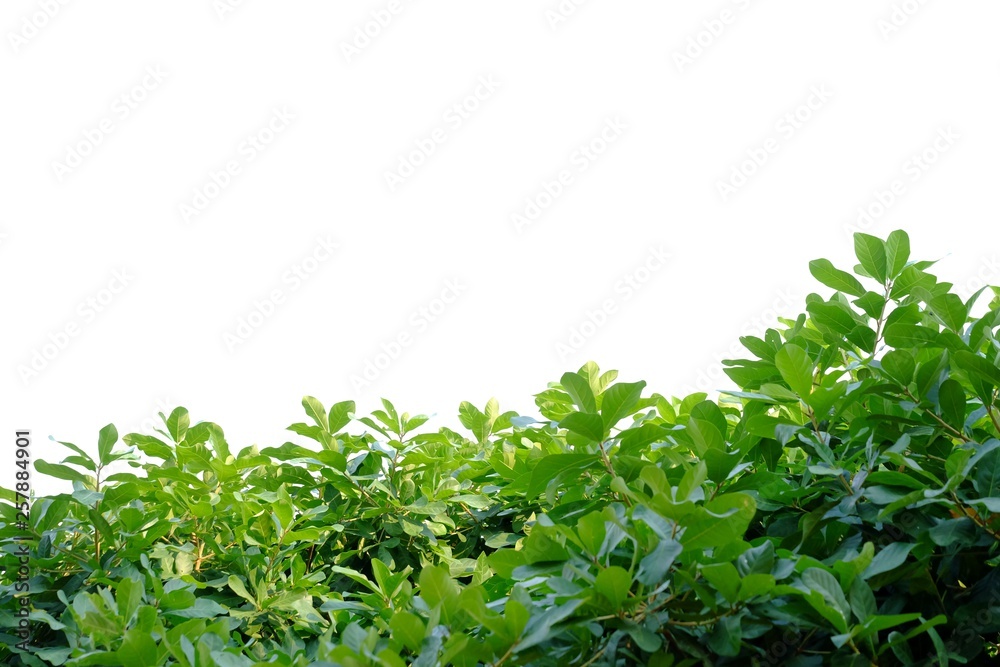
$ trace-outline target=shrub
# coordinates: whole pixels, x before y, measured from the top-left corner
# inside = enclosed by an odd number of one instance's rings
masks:
[[[859,266],[846,273],[822,258],[809,264],[813,277],[836,292],[829,298],[809,294],[804,315],[742,342],[752,358],[727,361],[727,374],[740,387],[711,402],[704,393],[671,400],[588,363],[535,396],[540,420],[502,411],[496,401],[459,406],[460,429],[422,430],[428,417],[400,414],[389,400],[368,417],[356,418],[353,401],[327,407],[311,396],[302,401],[309,420],[288,429],[313,444],[232,450],[216,423],[192,423],[184,407],[164,416],[160,437],[129,433],[121,449],[113,425],[100,430],[96,460],[72,443],[63,464],[35,462],[37,473],[73,482],[73,492],[35,499],[26,518],[16,513],[22,499],[7,490],[0,520],[4,573],[0,583],[0,659],[11,665],[123,666],[380,665],[906,665],[984,662],[995,655],[1000,624],[1000,581],[996,569],[1000,522],[1000,425],[998,417],[1000,299],[995,294],[984,316],[969,314],[978,296],[964,302],[927,270],[933,262],[910,262],[907,234],[895,231],[885,241],[860,233],[854,239]],[[20,544],[28,544],[31,642],[20,637]],[[127,462],[137,473],[105,473],[114,461]]]

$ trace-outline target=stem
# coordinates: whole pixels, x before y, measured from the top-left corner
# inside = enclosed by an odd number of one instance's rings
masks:
[[[929,415],[934,419],[946,430],[951,433],[954,437],[958,438],[964,442],[970,442],[970,439],[965,436],[965,435],[948,424],[939,416],[932,411],[921,408],[925,414]],[[919,406],[919,401],[913,395],[908,388],[904,388],[905,394]]]

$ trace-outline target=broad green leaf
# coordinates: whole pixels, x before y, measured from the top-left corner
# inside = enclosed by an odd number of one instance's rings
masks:
[[[418,652],[423,641],[426,631],[423,621],[416,615],[407,611],[396,611],[388,623],[393,637],[401,642],[406,648],[415,653]]]
[[[886,247],[881,239],[858,231],[854,236],[855,253],[862,267],[866,273],[881,283],[885,283],[887,279],[887,264]]]
[[[596,591],[608,599],[614,611],[618,611],[627,598],[632,582],[631,574],[620,566],[611,566],[600,571],[597,575],[594,586]]]
[[[88,479],[86,475],[61,464],[51,464],[37,458],[34,462],[34,467],[39,473],[59,479],[71,481],[78,481],[86,484]]]
[[[682,518],[680,524],[685,528],[680,540],[686,551],[721,546],[743,536],[756,512],[756,504],[753,498],[746,494],[733,492],[721,494]]]
[[[834,611],[835,615],[828,614],[809,596],[805,597],[814,608],[835,624],[839,632],[846,632],[849,619],[851,618],[851,609],[837,579],[827,571],[817,568],[808,568],[802,574],[802,584],[812,593],[818,593],[825,606]]]
[[[882,369],[889,377],[905,387],[912,381],[914,373],[916,369],[916,364],[913,355],[909,352],[905,350],[893,350],[886,353],[880,361]]]
[[[185,439],[190,423],[190,419],[188,411],[182,407],[176,407],[165,420],[168,432],[175,442],[179,443]]]
[[[337,433],[351,421],[352,417],[356,410],[355,401],[350,400],[336,403],[329,409],[328,429],[330,433]]]
[[[618,454],[624,456],[637,456],[646,450],[648,445],[665,439],[669,431],[666,427],[654,424],[643,424],[640,426],[631,428],[618,433],[619,443]]]
[[[738,596],[739,601],[745,602],[759,596],[766,596],[772,593],[776,583],[775,578],[772,574],[765,574],[760,573],[746,575],[742,580]]]
[[[1000,496],[1000,448],[995,448],[979,458],[974,470],[974,487],[981,497],[993,497]]]
[[[867,291],[859,298],[854,300],[853,303],[863,310],[867,315],[873,319],[877,319],[882,315],[886,302],[885,296],[872,291]]]
[[[965,391],[960,383],[952,378],[948,378],[939,386],[938,397],[941,417],[947,423],[961,432],[965,421],[966,401]]]
[[[559,424],[560,428],[564,428],[593,442],[600,442],[603,440],[605,433],[604,425],[599,415],[580,412],[573,412],[565,417]]]
[[[792,390],[804,397],[811,393],[813,380],[814,364],[805,351],[797,345],[788,342],[775,354],[775,364],[782,377]]]
[[[942,322],[947,328],[956,333],[962,333],[965,327],[965,323],[968,316],[968,312],[960,297],[954,294],[948,293],[933,297],[928,303],[929,308]]]
[[[838,291],[860,297],[866,292],[860,281],[851,274],[834,267],[828,259],[818,259],[810,262],[809,267],[810,273],[823,284]]]
[[[471,431],[479,443],[485,442],[491,431],[491,425],[486,416],[476,406],[464,400],[460,405],[459,412],[459,419],[462,425]]]
[[[114,655],[123,667],[148,667],[157,664],[158,649],[155,641],[149,634],[134,628],[127,631],[119,648]]]
[[[883,573],[892,571],[904,563],[909,553],[916,545],[912,543],[893,542],[878,552],[862,576],[866,580]]]
[[[967,351],[959,351],[954,353],[953,358],[956,363],[963,369],[978,376],[992,385],[1000,387],[1000,369],[996,365],[991,363],[982,357]]]
[[[910,249],[910,243],[909,238],[906,232],[902,230],[895,230],[888,235],[885,243],[888,275],[889,278],[895,278],[902,271],[906,264],[909,257]]]
[[[227,581],[229,588],[238,595],[247,601],[251,603],[254,607],[258,606],[255,598],[250,594],[242,580],[235,575],[230,575]]]
[[[577,373],[566,372],[559,381],[565,391],[569,394],[575,404],[581,412],[597,414],[596,400],[591,385],[587,380]]]
[[[598,467],[600,459],[600,455],[578,454],[556,454],[545,457],[538,462],[532,472],[526,494],[530,498],[534,498],[545,490],[550,481],[557,479],[557,483],[562,483],[569,478],[578,478],[584,471]]]
[[[884,337],[886,342],[894,348],[910,348],[915,347],[919,348],[933,346],[940,347],[938,342],[939,336],[938,332],[928,327],[921,326],[904,323],[892,323],[885,328]]]
[[[430,607],[434,607],[441,603],[446,603],[458,597],[459,590],[456,582],[452,579],[448,568],[444,566],[429,566],[422,569],[419,576],[420,594]]]
[[[715,589],[721,593],[725,600],[731,604],[737,601],[741,584],[741,580],[735,566],[729,562],[718,563],[702,566],[701,571],[703,576]]]
[[[98,441],[98,448],[99,460],[103,466],[111,462],[111,453],[114,446],[118,440],[118,434],[117,430],[113,424],[108,424],[100,430]]]
[[[305,396],[302,400],[302,405],[305,411],[321,430],[327,430],[328,426],[327,413],[321,401],[311,396]]]
[[[643,389],[646,385],[645,380],[633,383],[618,383],[607,388],[602,396],[601,413],[603,419],[605,434],[622,419],[635,411]]]
[[[638,582],[646,586],[655,587],[662,583],[677,557],[682,553],[683,549],[681,543],[672,539],[666,538],[658,541],[657,546],[647,555],[642,558],[636,578]]]

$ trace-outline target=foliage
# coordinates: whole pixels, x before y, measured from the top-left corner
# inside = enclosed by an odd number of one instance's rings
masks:
[[[75,445],[63,464],[36,463],[37,472],[73,482],[73,492],[35,500],[29,518],[33,636],[29,654],[18,649],[14,614],[15,511],[4,503],[0,520],[4,573],[0,583],[0,658],[9,665],[243,667],[266,665],[744,665],[980,664],[995,652],[1000,625],[1000,579],[996,569],[1000,524],[1000,425],[998,419],[1000,297],[979,317],[970,315],[977,296],[964,302],[927,270],[933,262],[912,262],[906,234],[894,231],[887,240],[856,234],[857,267],[846,273],[822,258],[809,264],[813,276],[836,293],[807,296],[806,313],[761,337],[741,338],[752,358],[728,361],[727,373],[740,388],[713,402],[702,393],[671,400],[589,363],[536,395],[540,420],[501,411],[496,401],[459,406],[461,429],[421,430],[428,417],[402,414],[388,401],[369,417],[356,418],[353,401],[327,408],[311,396],[302,401],[309,420],[288,429],[315,444],[231,450],[219,425],[191,422],[183,407],[163,416],[161,437],[127,434],[121,449],[113,425],[101,430],[96,461]],[[101,474],[115,460],[127,461],[138,473]]]

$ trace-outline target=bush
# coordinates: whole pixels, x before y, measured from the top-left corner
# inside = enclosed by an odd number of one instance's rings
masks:
[[[740,339],[753,358],[728,361],[727,375],[740,387],[713,403],[703,393],[672,400],[589,363],[536,395],[540,420],[502,411],[496,403],[459,406],[460,430],[420,431],[428,417],[402,414],[388,401],[369,417],[356,418],[353,401],[326,407],[310,396],[302,401],[309,420],[288,429],[315,444],[231,450],[219,425],[191,420],[183,407],[164,417],[162,437],[126,434],[122,450],[113,425],[100,430],[96,461],[72,443],[62,465],[35,461],[36,472],[72,482],[73,492],[34,500],[27,517],[17,515],[15,492],[5,491],[0,522],[4,571],[0,584],[0,658],[9,665],[235,666],[268,665],[869,665],[981,663],[996,655],[1000,610],[997,546],[1000,535],[1000,448],[998,414],[1000,297],[994,296],[985,316],[970,316],[975,297],[965,303],[927,270],[933,262],[910,262],[907,235],[895,231],[885,241],[860,233],[854,238],[860,265],[845,273],[822,258],[809,264],[814,278],[836,291],[828,300],[811,293],[804,314],[759,338]],[[31,639],[19,635],[21,545],[27,543]],[[140,474],[105,472],[116,461],[126,462]]]

